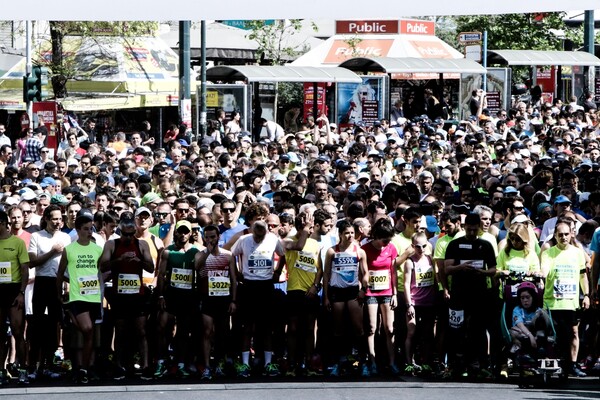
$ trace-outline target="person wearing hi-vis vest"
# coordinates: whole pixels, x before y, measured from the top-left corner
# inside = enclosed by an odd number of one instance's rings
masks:
[[[29,257],[26,246],[24,241],[11,233],[11,224],[7,213],[0,210],[0,320],[4,322],[8,319],[10,323],[11,333],[15,340],[16,350],[19,372],[19,384],[25,384],[29,382],[25,365],[26,359],[26,347],[24,337],[25,305],[25,290],[28,281]],[[4,338],[0,343],[0,356],[4,361],[7,357],[7,342]],[[8,384],[7,370],[3,368],[0,373],[0,385]]]
[[[202,380],[211,380],[213,376],[213,370],[210,365],[211,347],[213,347],[213,355],[217,365],[214,369],[214,376],[219,377],[225,376],[225,366],[226,358],[234,354],[228,354],[228,346],[231,342],[231,315],[236,312],[237,296],[237,280],[236,261],[231,252],[218,246],[220,235],[218,225],[209,225],[204,228],[203,239],[206,248],[195,255],[195,267],[197,272],[198,292],[199,290],[203,328],[203,346],[204,370],[201,377]]]
[[[132,344],[129,323],[134,322],[135,341],[138,345],[141,358],[142,370],[142,379],[148,380],[153,378],[153,371],[149,370],[148,345],[146,335],[146,318],[144,293],[148,288],[142,284],[142,277],[143,271],[154,272],[154,267],[148,243],[135,237],[136,231],[136,224],[132,212],[122,213],[120,224],[121,238],[107,241],[104,248],[99,264],[102,273],[109,272],[113,283],[109,300],[114,319],[115,329],[115,342],[116,368],[112,379],[119,380],[124,379],[127,372],[124,367],[124,355],[128,353],[128,346]]]
[[[446,252],[444,264],[446,279],[451,278],[449,306],[449,342],[452,348],[448,352],[452,372],[458,376],[465,373],[474,375],[479,378],[490,378],[488,354],[488,342],[486,332],[493,324],[493,293],[490,280],[496,273],[496,259],[493,246],[487,241],[478,237],[481,222],[479,214],[471,213],[465,217],[465,235],[454,239],[449,243]]]
[[[165,361],[168,350],[166,330],[170,320],[175,319],[176,327],[176,334],[174,338],[175,359],[178,364],[177,369],[177,377],[184,378],[189,376],[185,366],[185,359],[190,353],[191,348],[190,341],[190,336],[195,309],[198,303],[195,288],[195,276],[194,259],[199,250],[191,245],[190,240],[192,231],[192,227],[189,221],[181,219],[174,226],[173,243],[165,249],[161,255],[158,270],[157,290],[158,300],[158,327],[157,354],[158,358],[157,367],[154,373],[154,378],[159,378],[165,375],[167,368]]]
[[[587,376],[579,367],[576,361],[579,348],[579,336],[578,331],[580,317],[578,313],[579,309],[588,309],[590,305],[589,284],[586,272],[586,264],[583,250],[575,245],[572,228],[570,223],[559,220],[555,227],[554,233],[557,244],[544,252],[541,257],[541,270],[546,279],[543,299],[551,313],[556,326],[557,338],[556,338],[560,356],[564,361],[562,368],[564,376],[568,374],[578,377]],[[580,305],[580,293],[583,297]]]
[[[81,346],[79,337],[75,336],[73,345],[76,350],[76,364],[79,369],[76,375],[77,383],[88,383],[88,373],[94,364],[93,344],[95,329],[95,321],[101,317],[102,301],[101,281],[98,269],[98,262],[102,253],[102,247],[91,241],[92,237],[93,215],[89,209],[80,209],[74,221],[74,227],[78,236],[77,240],[64,248],[57,274],[57,291],[59,295],[59,301],[63,302],[63,282],[69,282],[68,302],[64,307],[74,326],[82,337]],[[65,272],[69,274],[65,280]]]

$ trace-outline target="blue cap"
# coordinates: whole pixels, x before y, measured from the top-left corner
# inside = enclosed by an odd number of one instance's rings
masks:
[[[567,197],[563,195],[560,195],[555,198],[554,202],[555,206],[557,204],[563,204],[565,203],[572,204],[571,200]]]
[[[56,181],[51,177],[46,177],[41,181],[40,185],[43,189],[44,188],[48,186],[56,186]]]
[[[426,223],[427,225],[426,229],[431,233],[436,233],[440,231],[436,218],[433,216],[428,215],[427,217],[426,215]]]

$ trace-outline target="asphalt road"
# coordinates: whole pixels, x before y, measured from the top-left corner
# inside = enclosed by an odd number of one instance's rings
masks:
[[[575,400],[580,399],[600,399],[600,380],[596,378],[570,379],[566,382],[551,382],[550,386],[531,389],[520,389],[516,383],[476,383],[424,382],[416,378],[411,378],[401,381],[372,381],[374,380],[347,382],[293,382],[275,381],[228,383],[213,383],[181,382],[165,384],[155,382],[147,384],[134,380],[123,385],[47,386],[11,387],[0,389],[0,396],[12,399],[39,398],[46,400],[81,400],[83,395],[88,400],[161,400],[165,399],[194,400],[201,398],[213,400],[228,400],[242,398],[246,400],[309,400],[316,397],[326,400],[349,400],[360,399],[397,400],[401,398],[415,398],[431,400],[470,399],[516,400],[551,399]]]

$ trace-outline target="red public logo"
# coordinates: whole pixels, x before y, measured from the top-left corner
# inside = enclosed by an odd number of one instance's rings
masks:
[[[433,21],[415,20],[400,20],[400,33],[407,34],[430,35],[435,35],[435,24]]]

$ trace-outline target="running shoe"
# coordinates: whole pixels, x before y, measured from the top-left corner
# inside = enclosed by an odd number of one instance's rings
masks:
[[[29,384],[29,378],[26,370],[24,369],[19,369],[18,372],[18,384],[23,385]]]
[[[237,376],[241,378],[246,378],[250,377],[251,371],[251,369],[249,365],[247,364],[239,364],[239,366],[237,368]]]
[[[52,371],[48,369],[44,369],[42,373],[42,376],[46,378],[52,379],[52,380],[60,378],[61,376],[60,374]]]
[[[186,370],[185,366],[183,365],[179,365],[177,371],[176,376],[179,378],[186,378],[190,376],[190,375]]]
[[[365,364],[363,364],[362,367],[361,376],[364,377],[370,377],[371,374],[369,366]]]
[[[407,364],[404,370],[405,375],[409,375],[414,376],[416,373],[416,369],[414,365],[415,364]]]
[[[488,370],[484,368],[482,368],[477,371],[477,376],[476,374],[477,379],[479,379],[488,380],[493,378],[493,373]]]
[[[209,381],[212,380],[212,374],[210,368],[206,367],[202,373],[201,378],[201,380],[205,381]]]
[[[10,380],[8,376],[8,373],[6,369],[2,369],[0,372],[0,385],[3,386],[8,385]]]
[[[113,375],[113,379],[116,380],[121,380],[125,379],[126,375],[126,371],[125,368],[121,367],[116,367]]]
[[[592,368],[595,371],[600,371],[600,359],[596,361]]]
[[[6,365],[7,375],[9,379],[10,379],[18,377],[20,371],[16,363],[9,363]]]
[[[375,376],[379,374],[378,371],[378,369],[376,363],[372,363],[370,367],[370,372],[371,376]]]
[[[224,377],[226,376],[225,371],[225,363],[224,361],[220,361],[215,369],[215,374],[214,372],[215,377],[220,378]]]
[[[321,376],[324,374],[320,370],[310,367],[306,369],[306,376],[309,377]]]
[[[142,370],[141,379],[144,380],[148,381],[154,379],[154,371],[150,368],[152,367],[147,367]]]
[[[419,372],[423,374],[430,374],[434,371],[433,370],[431,366],[427,364],[424,364],[419,367]]]
[[[588,375],[584,372],[583,372],[577,363],[573,363],[573,364],[569,372],[569,374],[574,376],[577,377],[585,377]]]
[[[396,376],[400,375],[400,370],[395,364],[391,364],[389,367],[390,374],[394,376]]]
[[[272,377],[276,377],[280,375],[280,371],[278,365],[274,363],[268,363],[265,367],[264,371],[264,375],[266,375]]]
[[[76,382],[82,384],[87,384],[89,381],[88,374],[86,370],[84,369],[80,369],[77,373]]]
[[[330,376],[335,377],[339,377],[339,366],[338,364],[334,364],[332,367],[330,374]]]
[[[164,376],[167,372],[167,368],[164,362],[159,362],[156,367],[156,369],[154,373],[154,377],[156,378],[160,378]]]
[[[285,376],[288,377],[296,377],[296,368],[293,366],[292,366],[286,371]]]

